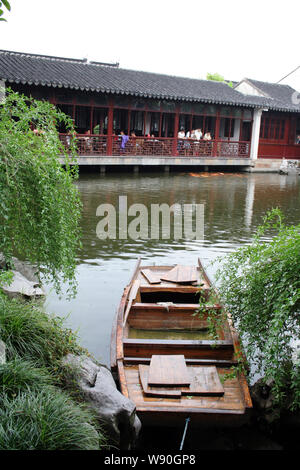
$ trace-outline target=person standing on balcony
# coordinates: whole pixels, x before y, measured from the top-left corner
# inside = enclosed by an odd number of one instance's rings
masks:
[[[194,133],[196,140],[200,141],[203,135],[202,130],[200,127],[198,130],[197,128],[194,132]]]
[[[125,135],[124,131],[121,131],[120,136],[121,134],[121,144],[120,149],[121,153],[124,153],[125,151],[126,145],[129,139],[128,135]]]
[[[178,133],[178,138],[181,139],[185,138],[185,134],[184,127],[183,129],[182,127]]]
[[[185,140],[183,146],[184,150],[184,154],[186,155],[189,154],[189,151],[191,147],[191,145],[189,141],[189,140],[191,137],[191,132],[189,131],[188,130],[185,136]]]
[[[185,139],[185,132],[184,128],[183,129],[182,127],[178,133],[178,138],[177,151],[180,152],[182,150],[183,146],[183,140],[181,139]]]
[[[203,140],[204,140],[208,141],[212,139],[211,136],[210,132],[206,132],[203,138]]]

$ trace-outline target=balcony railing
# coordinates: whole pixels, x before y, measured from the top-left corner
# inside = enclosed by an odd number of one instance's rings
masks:
[[[250,155],[250,142],[236,141],[210,140],[211,141],[201,140],[185,139],[154,137],[130,137],[126,143],[122,142],[121,136],[91,135],[82,134],[84,135],[76,135],[76,142],[78,154],[82,156],[107,156],[156,156],[207,157],[248,158]],[[70,136],[67,134],[60,134],[60,138],[67,150],[70,144]]]

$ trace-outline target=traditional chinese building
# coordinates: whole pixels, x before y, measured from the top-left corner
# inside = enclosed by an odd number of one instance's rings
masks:
[[[96,62],[0,50],[0,78],[5,86],[35,98],[48,100],[72,117],[77,132],[79,159],[79,164],[118,165],[122,164],[141,165],[222,165],[253,166],[261,159],[300,159],[300,95],[288,85],[275,84],[245,79],[231,87],[225,83],[164,75],[119,68],[119,64],[107,64]],[[59,128],[61,139],[67,146],[68,138],[64,128]]]

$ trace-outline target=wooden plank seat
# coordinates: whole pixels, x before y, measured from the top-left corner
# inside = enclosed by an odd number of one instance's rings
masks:
[[[167,311],[169,312],[173,310],[179,312],[179,313],[183,312],[188,311],[192,313],[196,311],[198,307],[199,309],[199,304],[195,303],[181,303],[171,302],[167,306],[168,302],[159,302],[153,303],[141,302],[137,302],[132,305],[132,311],[139,310],[143,310],[145,311],[150,310]],[[209,309],[219,310],[222,308],[218,303],[214,305],[206,307]]]
[[[149,339],[123,338],[123,346],[124,356],[137,357],[150,357],[154,354],[162,355],[163,354],[181,354],[183,350],[186,358],[224,359],[228,360],[232,360],[234,355],[233,344],[231,340],[175,340]]]
[[[136,303],[132,305],[130,313],[128,317],[128,323],[130,327],[138,329],[155,329],[166,330],[170,329],[203,330],[207,329],[208,325],[205,316],[193,315],[199,306],[196,304],[177,304],[163,303],[159,304],[147,303]],[[220,311],[221,307],[217,305],[209,309],[213,309],[216,313]]]
[[[189,365],[215,365],[221,367],[229,367],[237,365],[238,363],[236,359],[230,359],[232,360],[224,359],[217,359],[213,358],[209,359],[201,358],[186,358],[186,364]],[[135,357],[125,356],[123,360],[124,360],[124,363],[129,365],[134,364],[138,364],[149,365],[151,360],[151,357]]]

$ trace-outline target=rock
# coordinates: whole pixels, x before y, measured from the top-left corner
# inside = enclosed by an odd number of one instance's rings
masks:
[[[30,281],[19,272],[13,270],[13,280],[9,285],[4,283],[1,287],[4,292],[11,298],[14,298],[19,296],[30,297],[41,297],[45,295],[44,290],[39,287],[35,282]]]
[[[136,408],[133,402],[124,396],[118,391],[111,373],[105,366],[99,366],[86,356],[76,356],[69,354],[63,360],[63,365],[71,367],[73,380],[75,375],[75,382],[85,399],[97,413],[100,422],[104,424],[110,438],[122,449],[128,450],[134,446],[139,434],[141,427],[140,421],[136,414]]]
[[[282,174],[288,175],[290,174],[294,174],[298,175],[299,173],[299,164],[298,160],[287,160],[283,159],[279,169],[279,173]]]
[[[4,364],[6,361],[6,346],[4,342],[0,339],[0,364]]]
[[[3,290],[8,296],[12,298],[20,296],[29,297],[40,297],[45,296],[45,293],[41,286],[34,267],[25,261],[21,261],[14,257],[12,257],[12,261],[11,266],[7,265],[5,258],[1,252],[0,255],[0,269],[6,270],[11,269],[14,275],[12,283],[10,285],[4,284]]]
[[[36,270],[35,269],[32,265],[25,261],[21,261],[14,257],[12,257],[12,264],[11,268],[17,271],[30,281],[36,284],[39,284],[39,280],[36,274]],[[9,268],[2,253],[0,253],[0,268],[3,269],[7,269]]]
[[[281,411],[274,403],[274,398],[272,392],[272,387],[273,383],[270,379],[265,381],[262,377],[252,386],[250,390],[254,408],[256,414],[260,421],[263,420],[266,424],[270,425],[278,421],[280,417]]]

